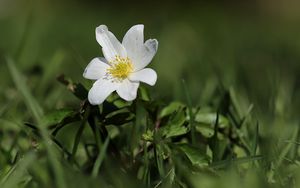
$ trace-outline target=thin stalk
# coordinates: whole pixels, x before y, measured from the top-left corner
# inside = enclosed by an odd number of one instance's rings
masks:
[[[86,113],[85,111],[84,116],[79,128],[76,134],[73,147],[72,152],[72,160],[75,160],[75,156],[77,151],[80,140],[81,137],[86,123],[89,115],[90,115],[90,107],[89,105],[86,109]]]
[[[194,146],[196,142],[195,129],[194,118],[194,114],[192,110],[192,103],[190,94],[187,88],[185,80],[183,79],[182,81],[185,94],[187,102],[188,109],[190,118],[189,121],[191,132],[191,137],[192,143]]]
[[[104,143],[101,148],[99,147],[100,152],[99,153],[93,167],[92,173],[92,177],[97,177],[98,174],[102,163],[105,157],[107,148],[110,140],[109,136],[107,136]],[[97,130],[98,133],[95,133],[99,135],[99,133]]]

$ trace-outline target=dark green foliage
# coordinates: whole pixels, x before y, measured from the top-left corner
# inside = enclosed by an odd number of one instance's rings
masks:
[[[116,94],[111,95],[106,102],[99,106],[91,106],[85,98],[87,91],[82,85],[74,83],[70,80],[60,76],[59,80],[76,97],[81,105],[74,109],[59,109],[40,117],[37,121],[25,123],[30,128],[26,130],[32,133],[35,141],[38,145],[34,152],[20,154],[28,157],[29,162],[22,163],[20,159],[11,168],[16,168],[20,167],[30,170],[25,173],[21,170],[9,171],[3,174],[2,184],[8,187],[16,184],[14,177],[19,179],[26,174],[27,181],[19,184],[25,187],[33,184],[51,186],[52,184],[63,187],[57,180],[57,173],[67,175],[65,171],[73,171],[95,179],[94,181],[103,180],[102,185],[110,185],[118,187],[126,179],[132,179],[133,185],[139,186],[186,187],[194,184],[193,175],[212,171],[215,177],[218,173],[214,170],[227,169],[232,166],[243,165],[250,166],[239,170],[242,174],[251,169],[251,164],[260,164],[264,157],[256,154],[258,134],[258,128],[253,132],[254,140],[253,149],[248,145],[253,139],[247,135],[242,135],[242,125],[244,117],[240,117],[235,113],[237,109],[232,102],[232,97],[225,92],[219,103],[220,114],[210,110],[202,110],[191,105],[187,107],[184,103],[175,102],[165,105],[152,101],[144,87],[140,87],[139,96],[135,101],[128,103],[121,101]],[[55,153],[60,153],[58,161],[61,167],[52,173],[40,174],[35,172],[40,170],[41,163],[34,164],[30,158],[37,157],[47,161],[43,147]],[[17,86],[20,91],[26,90],[24,97],[30,105],[34,100],[27,89]],[[48,137],[53,141],[41,142],[45,137],[40,137],[40,132],[47,130]],[[284,158],[291,148],[284,149],[280,159]],[[54,172],[55,181],[49,184],[49,180]],[[49,143],[57,145],[57,149],[48,147]],[[273,164],[277,167],[281,165],[282,159]],[[194,135],[190,134],[192,130],[191,123],[195,126]],[[16,70],[13,75],[20,77],[20,73]],[[189,176],[183,172],[190,168]],[[15,70],[14,64],[10,61],[10,66]],[[66,138],[59,135],[71,135]],[[9,173],[18,173],[12,177]],[[114,177],[121,178],[115,182]],[[51,163],[46,166],[56,165]],[[29,107],[34,111],[35,107]],[[79,85],[81,89],[77,91]]]

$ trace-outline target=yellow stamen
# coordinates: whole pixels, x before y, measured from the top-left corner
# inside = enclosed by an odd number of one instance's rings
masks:
[[[116,59],[113,61],[108,63],[112,64],[111,65],[111,67],[107,69],[107,73],[113,78],[118,81],[121,81],[128,77],[129,75],[133,70],[133,65],[131,61],[128,57],[126,58],[121,58],[120,56],[116,56]]]

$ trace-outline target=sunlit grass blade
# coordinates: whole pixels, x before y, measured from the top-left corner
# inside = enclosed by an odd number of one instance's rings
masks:
[[[154,188],[165,187],[172,187],[172,186],[174,182],[175,176],[175,169],[173,168],[171,168],[167,174],[166,173],[165,177],[161,178],[163,179],[159,181],[154,187]]]
[[[259,124],[257,121],[255,133],[253,140],[253,144],[252,155],[256,155],[258,145],[259,135]]]
[[[295,130],[294,130],[290,140],[280,152],[275,164],[275,168],[278,168],[282,163],[285,158],[285,157],[289,152],[292,148],[292,146],[295,144],[292,142],[295,142],[298,135],[299,127],[300,126],[295,126]]]
[[[11,59],[7,58],[6,57],[6,61],[10,72],[12,76],[14,82],[17,88],[22,95],[24,99],[24,101],[31,112],[32,112],[33,116],[37,122],[40,121],[43,115],[43,111],[42,109],[34,98],[31,94],[28,88],[24,78],[19,72],[15,66],[13,61]]]
[[[21,160],[19,160],[17,164],[12,167],[5,176],[1,179],[0,183],[0,187],[5,188],[13,188],[18,187],[18,186],[21,182],[23,179],[23,178],[25,174],[26,176],[28,167],[29,167],[33,164],[36,159],[36,155],[33,153],[29,153],[25,155],[24,156]]]
[[[243,158],[230,159],[214,162],[210,165],[211,168],[215,168],[216,169],[226,167],[231,165],[235,165],[244,163],[248,163],[254,161],[259,160],[263,158],[261,155],[254,155],[256,156],[241,157]]]
[[[107,136],[104,143],[100,149],[100,151],[96,160],[94,164],[92,172],[92,176],[95,177],[98,175],[101,165],[105,157],[107,148],[109,143],[110,138],[108,137],[110,136]]]
[[[48,158],[51,165],[53,169],[55,176],[57,187],[61,188],[65,188],[66,187],[65,182],[63,176],[63,172],[61,167],[58,161],[58,159],[53,148],[52,148],[50,136],[49,136],[45,126],[43,124],[42,120],[43,114],[42,109],[34,98],[30,92],[29,88],[27,87],[22,75],[17,69],[12,59],[6,57],[6,61],[10,72],[14,82],[18,90],[22,95],[25,103],[28,108],[32,113],[34,118],[37,123],[37,126],[41,133],[43,140],[43,142],[46,147],[48,154]]]

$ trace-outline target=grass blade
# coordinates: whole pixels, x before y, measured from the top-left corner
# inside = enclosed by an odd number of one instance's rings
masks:
[[[109,142],[110,139],[109,136],[107,136],[103,145],[102,146],[102,147],[95,162],[92,172],[92,177],[97,177],[99,171],[102,163],[106,154],[106,152]]]
[[[30,165],[34,164],[33,163],[36,159],[36,157],[34,153],[28,153],[20,160],[19,160],[17,164],[12,167],[6,175],[7,176],[3,177],[0,183],[0,187],[11,188],[19,187],[17,186],[22,182],[22,178],[26,173],[26,171]]]
[[[216,169],[228,166],[232,164],[239,164],[246,163],[262,159],[262,156],[260,155],[254,155],[256,156],[241,157],[243,158],[229,159],[220,161],[212,163],[210,166],[212,168],[216,168]]]
[[[32,113],[34,118],[37,123],[37,126],[41,133],[43,140],[42,140],[45,145],[47,152],[49,157],[48,158],[51,165],[53,169],[55,176],[57,187],[61,188],[65,188],[66,187],[63,175],[63,172],[56,155],[51,144],[52,142],[48,133],[46,129],[46,125],[45,127],[42,122],[43,113],[42,109],[34,98],[30,92],[29,88],[27,87],[22,75],[17,69],[12,59],[8,58],[6,58],[7,65],[8,67],[14,82],[17,88],[22,95],[25,103],[28,108]]]
[[[196,141],[195,129],[194,120],[194,114],[192,110],[192,104],[191,97],[186,84],[185,80],[184,79],[182,80],[183,86],[183,87],[185,94],[187,102],[188,109],[190,118],[189,122],[191,130],[191,136],[192,144],[194,145]]]

